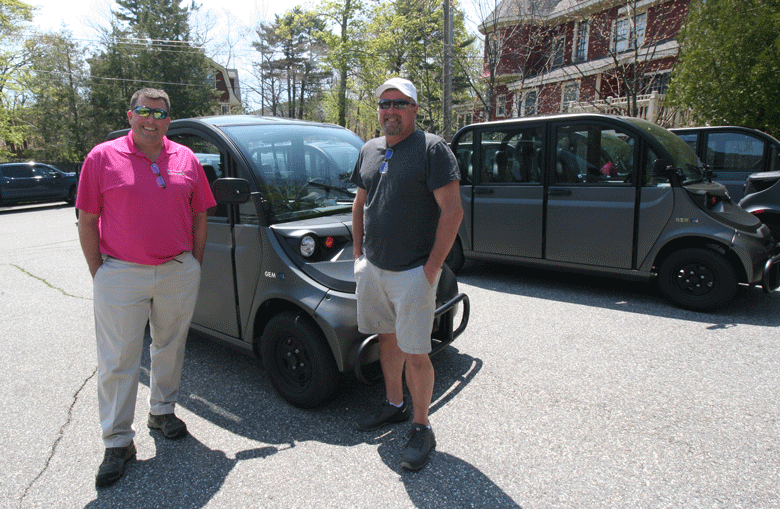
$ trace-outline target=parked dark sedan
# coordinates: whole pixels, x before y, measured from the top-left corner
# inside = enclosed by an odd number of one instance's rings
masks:
[[[12,163],[0,164],[0,205],[10,205],[26,203],[65,201],[70,204],[75,203],[77,184],[77,173],[66,173],[50,165],[40,163],[30,162],[28,163]]]

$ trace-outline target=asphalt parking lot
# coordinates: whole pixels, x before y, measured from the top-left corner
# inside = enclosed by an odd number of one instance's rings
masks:
[[[695,313],[671,307],[650,285],[470,262],[459,277],[460,289],[470,296],[472,313],[468,331],[434,359],[437,375],[431,418],[439,444],[430,464],[420,473],[407,473],[398,466],[406,428],[399,425],[368,434],[357,431],[352,422],[383,396],[381,388],[346,380],[336,398],[316,410],[302,410],[288,405],[275,394],[255,358],[194,335],[188,342],[178,413],[187,423],[192,436],[172,443],[147,429],[148,357],[144,358],[136,415],[138,458],[115,486],[97,491],[93,479],[103,453],[97,416],[96,361],[90,277],[79,247],[72,206],[0,208],[0,313],[2,320],[0,439],[0,508],[376,508],[753,507],[780,507],[780,291],[765,295],[758,289],[742,288],[732,305],[713,313]]]

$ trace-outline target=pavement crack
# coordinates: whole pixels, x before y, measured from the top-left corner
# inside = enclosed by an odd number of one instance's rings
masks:
[[[33,278],[38,280],[43,283],[47,286],[62,293],[63,295],[79,299],[88,300],[93,300],[87,297],[79,296],[68,293],[61,288],[53,286],[53,285],[44,279],[31,273],[15,264],[9,264],[16,268],[25,274]]]
[[[30,482],[25,488],[19,500],[19,508],[21,508],[25,500],[32,488],[36,483],[47,471],[59,445],[64,437],[66,428],[71,424],[73,417],[73,411],[80,395],[88,383],[96,376],[98,368],[96,367],[92,373],[85,379],[73,396],[71,403],[69,407],[65,423],[61,426],[57,436],[53,443],[42,469]]]

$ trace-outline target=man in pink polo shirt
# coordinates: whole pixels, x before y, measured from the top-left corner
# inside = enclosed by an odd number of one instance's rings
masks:
[[[216,205],[202,166],[190,149],[171,141],[165,136],[170,122],[170,101],[165,91],[146,88],[134,93],[127,113],[131,131],[126,136],[97,145],[85,159],[80,175],[76,206],[80,210],[78,228],[81,245],[93,280],[94,304],[98,358],[98,397],[103,439],[106,451],[96,477],[97,487],[109,486],[123,475],[126,463],[136,456],[133,425],[145,325],[149,322],[151,335],[150,411],[147,422],[148,428],[160,430],[166,438],[175,439],[187,435],[186,424],[173,414],[181,377],[185,344],[197,297],[207,232],[207,210]]]

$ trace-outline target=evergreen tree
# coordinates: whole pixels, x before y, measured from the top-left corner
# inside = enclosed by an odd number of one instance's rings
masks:
[[[192,40],[188,18],[197,7],[193,4],[185,8],[180,7],[178,0],[116,0],[119,7],[115,12],[110,29],[104,32],[103,51],[91,60],[92,88],[91,102],[102,114],[92,127],[95,136],[104,136],[109,130],[127,127],[126,113],[132,93],[141,87],[164,88],[171,100],[171,113],[174,118],[197,116],[213,113],[217,103],[213,71],[202,49]]]

